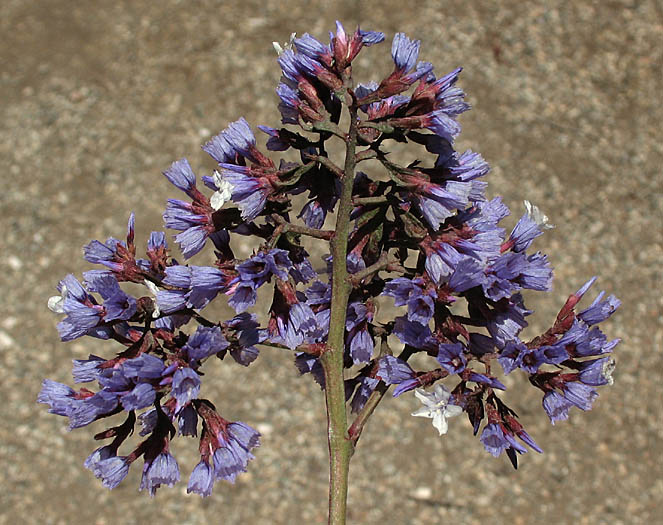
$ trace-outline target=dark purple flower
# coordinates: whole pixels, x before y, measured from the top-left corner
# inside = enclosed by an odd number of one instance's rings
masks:
[[[443,344],[445,343],[439,345],[439,351],[437,356],[437,360],[443,368],[451,374],[458,374],[464,370],[467,363],[467,359],[464,354],[465,348],[461,343],[449,344]]]
[[[191,403],[182,408],[177,415],[178,419],[178,428],[181,435],[186,436],[191,436],[195,437],[197,435],[198,417],[197,412]]]
[[[267,339],[264,330],[259,330],[255,315],[245,313],[241,313],[225,323],[225,326],[234,331],[237,342],[230,347],[230,354],[236,362],[246,367],[257,358],[259,354],[259,349],[253,346]]]
[[[361,410],[372,393],[375,389],[379,382],[379,378],[374,378],[362,376],[359,380],[351,402],[351,409],[352,413],[357,413]]]
[[[374,341],[367,329],[356,330],[352,335],[351,333],[349,348],[352,359],[355,364],[366,363],[370,362],[374,347]]]
[[[295,365],[302,376],[303,374],[311,373],[316,383],[324,390],[325,382],[324,371],[318,358],[306,353],[302,352],[295,355]]]
[[[518,293],[513,295],[507,303],[501,303],[499,309],[495,310],[491,316],[487,321],[487,327],[490,334],[498,347],[503,348],[509,341],[513,340],[528,323],[525,320],[525,316],[529,315],[533,312],[526,309],[521,295]]]
[[[396,317],[393,332],[404,344],[407,344],[415,348],[422,349],[426,346],[431,336],[430,329],[425,325],[415,322],[409,321],[406,316]]]

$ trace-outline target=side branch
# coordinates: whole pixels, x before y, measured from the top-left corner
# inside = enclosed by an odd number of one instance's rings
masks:
[[[320,230],[290,223],[281,216],[277,214],[272,214],[270,217],[282,227],[280,234],[287,232],[291,232],[323,240],[330,240],[334,235],[334,231],[330,230]]]
[[[353,286],[358,286],[362,280],[381,270],[393,271],[394,272],[406,273],[408,271],[396,260],[390,260],[387,253],[383,253],[376,263],[360,271],[355,273],[350,277],[350,281]]]
[[[339,178],[342,178],[345,172],[330,159],[326,156],[305,154],[306,158],[317,162],[329,169],[333,173]]]

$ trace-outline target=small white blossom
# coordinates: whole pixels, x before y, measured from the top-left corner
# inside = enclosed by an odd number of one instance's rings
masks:
[[[462,407],[448,403],[451,397],[450,393],[445,387],[438,383],[435,386],[433,391],[429,393],[422,389],[416,389],[414,395],[425,405],[411,414],[411,416],[433,418],[432,424],[438,431],[440,435],[446,434],[448,429],[447,418],[456,416],[462,414]]]
[[[616,363],[614,359],[607,359],[602,366],[602,374],[606,381],[608,385],[614,385],[614,380],[612,376],[616,366]]]
[[[274,48],[278,55],[279,56],[284,53],[285,49],[292,49],[293,45],[293,42],[296,36],[296,33],[292,33],[290,36],[289,42],[287,42],[282,45],[275,41],[272,44]]]
[[[555,227],[554,225],[548,222],[549,220],[547,216],[541,212],[537,206],[533,205],[527,200],[525,200],[524,203],[527,213],[534,222],[538,225],[541,230],[551,229]]]
[[[63,306],[64,300],[67,296],[67,290],[66,286],[62,283],[61,291],[61,295],[52,296],[48,300],[47,306],[50,310],[55,313],[61,314],[65,313]]]
[[[210,203],[213,209],[217,211],[227,202],[231,200],[233,185],[222,178],[219,172],[215,170],[213,177],[214,182],[219,189],[211,196]]]
[[[157,294],[159,290],[157,286],[151,281],[144,279],[144,283],[145,285],[154,297],[154,310],[152,314],[152,318],[158,318],[160,314],[160,311],[156,300]]]

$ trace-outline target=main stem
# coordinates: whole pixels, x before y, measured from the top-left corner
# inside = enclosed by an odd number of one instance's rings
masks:
[[[320,357],[325,377],[325,391],[328,420],[328,437],[330,464],[329,509],[329,524],[338,525],[345,524],[347,501],[349,463],[353,446],[347,431],[348,426],[347,419],[343,369],[345,325],[348,300],[351,288],[346,264],[348,240],[350,229],[350,214],[353,208],[352,195],[355,171],[355,154],[357,139],[357,109],[354,101],[349,105],[350,119],[350,129],[346,139],[346,156],[335,233],[331,241],[332,262],[332,295],[329,333],[326,352]]]

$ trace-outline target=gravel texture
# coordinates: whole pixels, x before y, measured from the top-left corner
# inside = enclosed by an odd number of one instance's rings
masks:
[[[242,115],[253,125],[278,123],[275,89],[279,76],[271,41],[286,41],[292,31],[324,37],[336,19],[387,33],[405,32],[422,40],[422,55],[442,73],[463,64],[461,83],[475,109],[461,117],[464,128],[458,148],[478,149],[491,164],[489,195],[501,194],[517,216],[524,198],[538,204],[558,227],[535,242],[556,267],[556,286],[545,300],[530,299],[536,310],[530,334],[545,329],[567,296],[594,274],[601,275],[597,287],[618,295],[624,305],[603,330],[620,339],[614,387],[604,389],[590,414],[574,410],[569,420],[552,427],[540,406],[541,396],[522,379],[509,377],[508,402],[546,453],[522,456],[519,471],[486,453],[464,418],[451,420],[449,433],[441,440],[427,420],[408,416],[418,403],[410,396],[385,400],[369,424],[352,463],[349,522],[367,524],[530,524],[534,523],[635,524],[657,522],[663,511],[661,309],[663,117],[662,78],[663,7],[656,1],[398,1],[363,2],[165,1],[76,2],[61,0],[4,0],[0,19],[1,173],[0,285],[3,297],[0,321],[0,365],[3,369],[0,440],[0,523],[50,524],[215,523],[318,523],[326,520],[327,474],[324,404],[317,385],[297,374],[287,355],[268,349],[248,370],[221,362],[206,381],[206,394],[220,405],[226,418],[245,420],[263,432],[263,444],[248,472],[234,485],[221,483],[207,500],[185,494],[185,484],[161,490],[153,500],[138,491],[139,467],[113,493],[103,488],[81,464],[94,446],[91,435],[103,426],[67,432],[66,422],[35,403],[42,377],[70,383],[70,361],[92,352],[110,356],[113,345],[92,341],[58,342],[55,318],[44,306],[61,276],[87,270],[80,248],[90,240],[122,235],[129,211],[137,212],[137,236],[143,243],[151,229],[159,229],[165,199],[177,193],[159,173],[183,155],[201,175],[213,166],[198,146]],[[389,69],[388,43],[363,53],[359,69],[379,75]],[[185,478],[195,463],[196,443],[179,437],[173,445]]]

